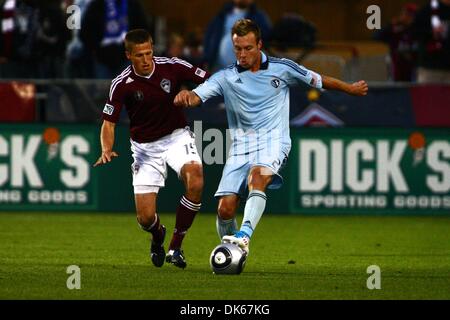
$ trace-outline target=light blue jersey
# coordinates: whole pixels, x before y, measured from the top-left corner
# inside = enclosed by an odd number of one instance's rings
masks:
[[[229,128],[233,130],[242,129],[247,135],[235,134],[233,138],[233,147],[242,150],[239,145],[244,143],[249,144],[249,139],[251,144],[245,148],[245,152],[252,152],[259,146],[248,136],[257,133],[259,143],[264,143],[265,138],[272,141],[279,137],[283,151],[289,153],[291,144],[289,132],[289,87],[303,82],[317,88],[322,88],[321,76],[288,59],[268,57],[262,52],[262,60],[261,69],[256,72],[248,71],[235,64],[216,73],[205,82],[193,90],[203,102],[215,96],[223,96],[226,109]]]
[[[289,87],[305,83],[316,88],[322,88],[322,79],[320,75],[288,59],[268,57],[263,52],[260,70],[252,72],[243,68],[236,63],[227,68],[220,70],[203,83],[193,90],[203,102],[215,96],[223,96],[226,109],[229,128],[232,136],[232,144],[217,195],[233,193],[241,194],[242,184],[238,192],[232,185],[237,183],[236,179],[246,179],[249,168],[254,165],[268,166],[276,175],[285,157],[290,153],[291,143],[289,127]],[[261,151],[270,150],[259,156],[250,156],[236,164],[236,159],[241,159],[243,155],[261,154]],[[234,163],[229,162],[234,159]]]

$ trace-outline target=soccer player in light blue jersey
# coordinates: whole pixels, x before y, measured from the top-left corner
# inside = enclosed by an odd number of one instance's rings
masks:
[[[364,80],[350,84],[334,78],[318,74],[288,59],[281,59],[268,56],[261,51],[262,45],[260,28],[250,19],[240,19],[233,26],[231,34],[237,62],[229,67],[219,71],[205,82],[192,91],[182,90],[175,98],[175,105],[187,107],[197,106],[214,96],[223,96],[232,140],[232,144],[219,186],[215,196],[219,198],[217,222],[217,231],[223,242],[235,243],[247,252],[250,239],[264,211],[267,197],[265,192],[267,188],[279,188],[282,184],[282,178],[279,172],[286,162],[291,148],[291,142],[289,134],[289,87],[304,83],[316,88],[339,90],[355,96],[363,96],[367,94],[368,86]],[[244,215],[240,230],[237,230],[236,211],[240,200],[247,190],[248,195],[244,211]]]

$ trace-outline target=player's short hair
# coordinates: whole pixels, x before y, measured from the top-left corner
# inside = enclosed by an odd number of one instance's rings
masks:
[[[129,52],[131,52],[134,45],[149,42],[153,45],[153,40],[150,34],[147,30],[143,29],[133,29],[135,30],[131,30],[126,34],[125,39],[125,50]]]
[[[239,19],[233,26],[231,32],[232,37],[235,33],[238,36],[244,36],[250,33],[254,33],[254,34],[258,43],[261,39],[261,30],[257,24],[253,21],[249,19]]]

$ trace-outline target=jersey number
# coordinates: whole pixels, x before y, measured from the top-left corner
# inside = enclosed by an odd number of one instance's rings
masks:
[[[196,154],[196,151],[193,145],[193,143],[188,143],[190,144],[185,144],[184,146],[186,150],[186,152],[189,156],[190,152],[192,154]]]

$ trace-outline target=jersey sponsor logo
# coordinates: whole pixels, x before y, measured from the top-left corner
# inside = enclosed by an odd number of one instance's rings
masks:
[[[138,90],[139,91],[135,91],[134,94],[134,99],[139,102],[144,100],[144,95],[142,91]]]
[[[271,81],[271,85],[275,88],[278,88],[280,86],[281,82],[279,79],[274,79]]]
[[[109,104],[106,104],[103,110],[103,113],[107,114],[111,116],[112,115],[114,110],[114,106]]]
[[[127,81],[126,79],[126,84],[128,84],[134,81],[132,78],[128,77]]]
[[[195,72],[196,75],[202,78],[204,78],[206,74],[206,71],[203,70],[199,68],[197,68]]]
[[[171,87],[171,81],[167,79],[163,79],[160,84],[161,87],[165,92],[170,93]]]

